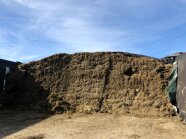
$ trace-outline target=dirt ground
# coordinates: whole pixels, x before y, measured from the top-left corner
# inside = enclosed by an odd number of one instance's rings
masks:
[[[139,116],[111,114],[87,114],[89,115],[81,114],[76,114],[72,115],[68,114],[62,114],[51,116],[45,114],[28,111],[13,111],[8,110],[4,111],[0,111],[0,138],[5,139],[139,139],[155,139],[159,138],[164,139],[186,139],[186,125],[182,122],[176,117],[172,118],[158,118],[148,117],[144,118]]]

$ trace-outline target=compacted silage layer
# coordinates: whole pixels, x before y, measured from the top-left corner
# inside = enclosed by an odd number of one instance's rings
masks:
[[[175,114],[172,109],[166,95],[167,80],[172,66],[150,57],[126,53],[114,52],[104,52],[100,53],[87,53],[65,54],[59,54],[37,61],[26,64],[19,65],[18,69],[8,75],[7,80],[6,92],[4,94],[2,98],[4,105],[28,106],[28,107],[43,111],[48,111],[56,113],[70,112],[91,113],[103,112],[104,113],[129,113],[150,116],[169,116]]]

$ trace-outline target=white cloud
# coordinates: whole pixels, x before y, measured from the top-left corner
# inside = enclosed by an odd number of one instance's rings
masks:
[[[4,48],[0,46],[0,54],[4,55],[8,55],[7,48],[15,52],[9,57],[30,60],[29,59],[37,58],[38,54],[28,52],[30,46],[34,45],[33,41],[41,41],[46,43],[46,40],[52,42],[60,44],[54,48],[58,50],[63,50],[68,47],[68,48],[75,52],[78,51],[117,51],[121,50],[132,52],[145,52],[144,48],[136,46],[139,44],[143,44],[145,42],[157,41],[163,38],[163,33],[186,22],[186,18],[184,18],[183,9],[178,6],[185,1],[181,0],[169,1],[167,0],[163,1],[159,0],[155,1],[151,0],[118,0],[120,1],[104,0],[89,1],[85,0],[80,1],[72,0],[64,0],[62,1],[58,0],[54,1],[46,0],[1,0],[11,7],[7,13],[12,13],[13,15],[17,12],[13,7],[19,7],[19,14],[14,16],[9,16],[0,14],[0,20],[9,21],[7,27],[8,28],[10,23],[10,29],[5,30],[7,35],[0,34],[0,42],[4,43],[4,44]],[[17,39],[16,44],[11,44],[11,41],[3,36],[13,36]],[[42,50],[45,51],[44,45],[43,47],[41,43]],[[40,46],[38,44],[35,49]],[[49,51],[45,53],[51,54]],[[164,11],[164,9],[171,11]],[[16,27],[18,29],[13,31]],[[10,45],[12,48],[6,46]],[[5,44],[5,42],[10,42]]]
[[[66,2],[64,3],[60,3],[61,5],[50,4],[50,5],[45,4],[45,6],[41,8],[45,9],[49,9],[53,12],[39,12],[38,18],[36,18],[35,22],[30,24],[25,31],[31,31],[40,30],[47,38],[62,44],[62,45],[66,44],[66,47],[70,47],[70,49],[74,49],[74,51],[94,51],[112,50],[117,44],[118,38],[120,38],[124,35],[126,35],[126,32],[120,30],[114,29],[115,30],[110,29],[106,29],[101,26],[94,25],[94,16],[96,16],[99,12],[98,10],[96,13],[96,9],[91,9],[91,10],[84,7],[77,7],[71,3]],[[108,12],[104,12],[105,15]]]
[[[32,55],[28,56],[23,56],[17,57],[17,59],[15,60],[20,61],[28,61],[33,60],[39,57],[38,55]]]

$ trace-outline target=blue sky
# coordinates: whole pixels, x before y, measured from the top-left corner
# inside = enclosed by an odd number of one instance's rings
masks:
[[[98,51],[123,51],[151,56],[159,58],[172,53],[182,51],[186,51],[186,0],[104,0],[24,0],[0,0],[0,58],[16,61],[26,62],[39,59],[57,53],[93,52]]]

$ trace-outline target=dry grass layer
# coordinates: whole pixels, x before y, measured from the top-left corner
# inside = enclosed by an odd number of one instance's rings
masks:
[[[167,85],[167,79],[172,65],[166,65],[159,60],[143,56],[124,53],[114,53],[106,52],[104,53],[79,53],[70,55],[68,54],[60,54],[27,64],[20,65],[18,70],[10,74],[8,78],[7,92],[3,99],[10,104],[13,104],[29,106],[36,109],[43,110],[48,110],[54,112],[60,113],[68,111],[69,112],[95,113],[99,112],[108,113],[130,113],[151,116],[169,116],[174,114],[167,99],[165,90]]]

